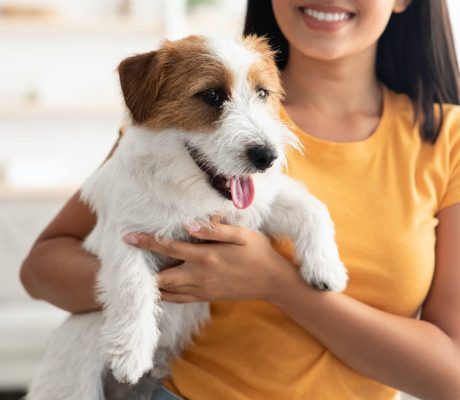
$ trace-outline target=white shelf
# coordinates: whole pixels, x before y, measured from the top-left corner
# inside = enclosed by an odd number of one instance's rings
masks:
[[[20,201],[24,200],[31,201],[63,201],[69,198],[78,190],[78,184],[58,187],[24,188],[15,187],[10,185],[0,183],[0,202],[5,201]]]
[[[105,106],[98,105],[96,106],[44,106],[31,104],[17,105],[11,105],[0,103],[0,119],[4,120],[8,119],[27,118],[65,119],[66,118],[111,118],[122,121],[125,110],[120,101],[120,105],[112,104]]]
[[[164,25],[160,18],[152,18],[152,21],[139,20],[129,17],[100,17],[88,19],[74,18],[76,19],[57,17],[0,17],[0,37],[7,35],[18,35],[22,36],[31,35],[50,34],[54,35],[91,36],[152,36],[152,41],[164,32]]]

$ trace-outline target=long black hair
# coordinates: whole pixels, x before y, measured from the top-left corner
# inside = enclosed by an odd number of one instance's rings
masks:
[[[453,37],[446,0],[414,0],[403,13],[394,13],[378,43],[376,66],[377,78],[394,91],[407,94],[411,98],[415,112],[415,121],[422,119],[420,132],[423,139],[428,142],[435,143],[443,123],[442,107],[439,107],[439,118],[435,116],[434,104],[460,104],[460,80],[458,63],[455,52]],[[289,52],[289,44],[277,25],[270,0],[248,0],[244,34],[266,35],[271,45],[277,52],[277,65],[282,70],[287,64]]]

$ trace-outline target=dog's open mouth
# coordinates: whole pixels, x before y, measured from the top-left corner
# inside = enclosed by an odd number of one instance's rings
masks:
[[[235,207],[239,209],[244,209],[249,207],[253,202],[255,190],[253,180],[251,176],[232,176],[228,177],[217,173],[216,168],[196,149],[187,144],[186,146],[187,150],[194,161],[197,165],[208,177],[210,185],[221,194],[225,198],[232,201]]]

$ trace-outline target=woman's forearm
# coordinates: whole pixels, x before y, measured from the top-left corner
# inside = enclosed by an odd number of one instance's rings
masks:
[[[290,281],[289,290],[277,291],[271,301],[298,324],[315,337],[348,366],[369,377],[424,399],[443,400],[460,399],[460,347],[452,341],[447,334],[429,322],[396,316],[373,308],[342,294],[326,292],[316,292],[299,279],[294,282]]]
[[[81,246],[82,242],[78,238],[61,236],[44,240],[34,245],[30,253],[24,262],[21,271],[21,281],[28,292],[32,297],[50,302],[58,307],[74,313],[78,313],[98,310],[100,306],[95,299],[95,284],[96,276],[99,266],[99,261],[95,256],[83,250]]]

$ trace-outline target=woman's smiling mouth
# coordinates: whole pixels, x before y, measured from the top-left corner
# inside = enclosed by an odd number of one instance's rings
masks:
[[[298,8],[300,12],[303,20],[308,27],[314,30],[335,31],[347,24],[347,22],[354,18],[356,14],[348,11],[339,7],[335,7],[314,5],[306,5]]]

